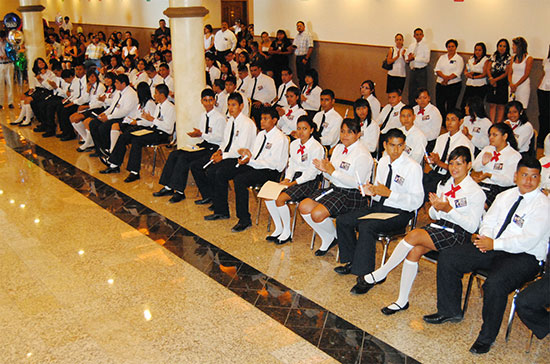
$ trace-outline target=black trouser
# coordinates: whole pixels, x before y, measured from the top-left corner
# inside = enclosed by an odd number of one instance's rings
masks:
[[[413,213],[393,208],[387,207],[375,202],[374,206],[357,210],[341,215],[336,218],[336,224],[341,263],[352,263],[352,268],[351,273],[357,275],[363,275],[375,271],[377,234],[381,233],[395,231],[405,227],[413,215]],[[373,212],[398,213],[398,215],[392,218],[384,220],[372,219],[359,220],[359,218]],[[360,232],[357,238],[356,231]]]
[[[171,152],[164,166],[159,182],[160,184],[168,187],[176,191],[183,193],[186,187],[190,166],[192,162],[196,162],[202,168],[209,160],[214,151],[206,149],[195,152],[189,152],[181,150],[176,150]]]
[[[57,108],[58,123],[62,132],[65,136],[74,136],[75,134],[74,128],[72,126],[70,120],[70,116],[74,113],[78,111],[78,105],[74,104],[67,107],[63,105]]]
[[[45,129],[45,131],[50,131],[55,132],[56,128],[55,120],[56,110],[60,107],[62,107],[63,98],[59,96],[51,96],[50,98],[46,99],[36,107],[40,109],[39,113],[35,113],[39,121],[41,122]]]
[[[546,271],[542,278],[530,284],[523,290],[519,293],[516,299],[516,312],[523,323],[534,333],[537,338],[542,339],[550,332],[550,313],[547,309],[550,305],[550,272]]]
[[[255,122],[256,125],[258,130],[262,130],[261,125],[261,113],[263,109],[263,104],[259,101],[255,100],[251,100],[250,111],[250,115],[251,119]],[[257,108],[254,104],[254,102],[260,102],[259,106]]]
[[[480,269],[488,270],[488,276],[483,286],[483,307],[482,312],[483,324],[477,340],[485,344],[490,344],[494,342],[498,334],[507,304],[508,295],[528,281],[533,279],[539,271],[539,263],[534,256],[526,253],[514,254],[501,251],[490,251],[483,253],[470,243],[439,251],[437,270],[437,305],[438,313],[445,316],[456,316],[462,314],[461,308],[462,290],[462,279],[464,274]]]
[[[429,173],[424,173],[422,182],[423,184],[425,196],[424,201],[425,202],[429,201],[429,192],[435,193],[437,189],[437,185],[445,178],[446,174],[444,175],[439,173],[432,169]],[[437,169],[439,167],[434,167]]]
[[[443,118],[445,118],[446,114],[450,111],[456,107],[461,90],[462,86],[461,82],[449,85],[443,85],[439,83],[436,84],[436,105],[440,112]]]
[[[301,89],[306,85],[305,82],[305,73],[311,68],[310,61],[309,59],[304,65],[303,60],[307,57],[304,55],[301,56],[296,56],[296,71],[299,83],[300,90]]]
[[[251,186],[262,185],[269,180],[276,181],[280,174],[277,170],[269,169],[255,169],[247,165],[243,165],[238,168],[237,174],[233,177],[235,190],[236,213],[240,223],[250,223],[251,219],[249,211],[249,194],[248,187]]]
[[[479,97],[483,103],[485,101],[485,97],[487,93],[487,86],[485,85],[483,86],[466,86],[461,105],[461,107],[463,110],[469,98],[475,97]]]
[[[207,169],[202,168],[209,162],[201,163],[197,161],[190,164],[190,169],[198,189],[203,199],[208,199],[206,198],[214,199],[214,182],[213,178],[215,177],[217,169],[222,165],[226,165],[228,160],[233,161],[228,164],[235,166],[238,160],[233,158],[231,159],[223,160],[219,163],[215,164],[211,163]]]
[[[136,136],[129,132],[121,134],[109,158],[109,162],[118,166],[122,165],[126,151],[126,146],[131,143],[131,147],[127,165],[127,170],[131,172],[139,173],[141,166],[142,152],[142,148],[148,145],[158,145],[167,142],[169,138],[169,134],[163,132],[155,129],[153,132],[145,135]]]
[[[408,96],[410,105],[416,105],[417,91],[420,88],[427,88],[427,66],[420,69],[411,69],[409,75],[409,89]]]
[[[387,80],[386,93],[390,93],[392,91],[399,90],[404,91],[404,86],[406,81],[406,77],[399,77],[395,76],[387,75]]]
[[[545,137],[550,131],[550,91],[545,91],[538,89],[537,92],[538,103],[539,113],[539,125],[538,144],[542,146],[544,142]]]
[[[229,48],[228,50],[222,51],[216,51],[216,54],[217,58],[220,63],[226,62],[225,56],[231,51]],[[212,82],[214,81],[213,79]]]
[[[96,118],[95,118],[90,121],[89,126],[90,133],[94,142],[95,149],[98,154],[101,154],[101,149],[106,150],[110,150],[110,133],[112,125],[116,123],[121,123],[123,119],[114,119],[103,122]]]

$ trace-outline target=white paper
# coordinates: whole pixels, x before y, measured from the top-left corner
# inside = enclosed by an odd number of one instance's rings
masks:
[[[262,187],[259,192],[258,195],[259,198],[270,200],[274,200],[277,199],[281,192],[288,187],[279,183],[271,181],[267,181]]]
[[[358,219],[372,219],[385,220],[398,216],[398,214],[396,213],[370,213]]]

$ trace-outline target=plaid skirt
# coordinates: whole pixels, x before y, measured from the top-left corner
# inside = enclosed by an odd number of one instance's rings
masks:
[[[515,186],[511,186],[503,187],[495,184],[491,184],[480,182],[479,185],[483,190],[485,192],[486,198],[486,203],[489,209],[490,205],[491,206],[495,199],[497,195],[504,191],[513,187]]]
[[[445,220],[439,220],[432,224],[428,225],[422,228],[428,233],[438,251],[448,248],[450,248],[456,245],[461,245],[471,240],[471,234],[458,225]],[[454,230],[454,232],[449,231],[443,228],[439,228],[432,225],[437,225],[442,227],[446,227]]]
[[[85,118],[94,117],[95,117],[92,113],[92,112],[98,115],[99,115],[105,111],[106,109],[101,107],[100,108],[90,109],[87,110],[82,113]]]
[[[332,218],[333,217],[368,206],[369,200],[367,196],[363,197],[358,189],[339,188],[331,184],[327,189],[318,189],[311,195],[308,197],[323,205],[329,212]],[[333,191],[325,195],[324,193],[330,190]]]
[[[296,184],[282,191],[291,197],[291,201],[298,202],[311,195],[316,191],[319,186],[319,182],[318,179],[316,179],[300,184]]]

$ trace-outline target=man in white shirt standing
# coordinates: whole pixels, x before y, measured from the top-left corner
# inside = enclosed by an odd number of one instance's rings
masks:
[[[5,31],[0,30],[0,111],[3,107],[6,87],[8,91],[7,95],[9,108],[13,108],[13,83],[14,67],[13,62],[9,59],[5,50],[6,44],[7,43],[6,39],[7,35]]]
[[[237,43],[237,39],[235,35],[229,28],[227,22],[221,22],[221,29],[215,34],[214,41],[214,45],[216,50],[216,54],[220,62],[225,62],[225,55],[230,51],[234,51],[236,47]]]
[[[309,32],[305,30],[305,23],[302,21],[298,21],[296,25],[298,33],[294,39],[292,46],[294,53],[296,57],[296,68],[300,89],[305,86],[305,75],[306,71],[310,69],[310,58],[312,54],[314,45],[312,36]]]
[[[416,28],[414,31],[414,35],[415,41],[409,46],[405,55],[405,59],[411,70],[409,77],[409,104],[414,105],[417,94],[417,89],[427,87],[427,69],[430,59],[430,50],[425,41],[423,41],[424,35],[422,28]]]

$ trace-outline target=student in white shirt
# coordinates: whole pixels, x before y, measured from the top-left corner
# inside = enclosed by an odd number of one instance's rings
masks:
[[[541,173],[541,189],[548,197],[550,193],[550,134],[545,137],[544,143],[544,156],[539,160],[541,164],[542,168]]]
[[[518,101],[510,101],[505,108],[505,114],[507,118],[506,123],[511,126],[518,143],[518,151],[523,154],[530,152],[530,148],[531,140],[534,134],[534,130],[532,124],[528,120],[524,106]]]
[[[152,194],[156,197],[171,196],[169,203],[175,203],[179,202],[185,198],[185,192],[189,171],[192,166],[196,165],[202,168],[209,160],[212,154],[217,150],[222,142],[226,123],[226,117],[214,109],[215,99],[214,91],[210,89],[204,89],[201,93],[201,103],[205,111],[201,115],[198,127],[187,133],[191,138],[200,138],[201,142],[196,145],[197,149],[203,148],[197,151],[175,150],[168,156],[158,183],[163,185],[162,189]]]
[[[300,116],[307,114],[305,110],[301,107],[300,102],[300,90],[296,87],[290,87],[286,92],[286,97],[288,106],[286,108],[278,107],[276,109],[278,113],[279,117],[277,126],[284,134],[293,137],[291,138],[296,138],[296,133],[297,121]]]
[[[321,238],[322,242],[321,247],[315,252],[315,256],[324,256],[336,243],[336,229],[331,218],[364,207],[368,204],[368,197],[362,196],[357,186],[370,180],[373,163],[373,159],[368,151],[359,140],[361,133],[360,125],[357,120],[346,118],[342,123],[340,138],[341,143],[335,147],[330,160],[326,157],[321,160],[316,159],[313,162],[317,169],[323,172],[324,177],[330,181],[330,186],[325,189],[319,189],[299,204],[298,208],[303,218]],[[367,104],[366,100],[361,100]]]
[[[405,54],[405,60],[409,65],[411,71],[409,75],[409,104],[413,105],[417,97],[417,90],[420,88],[427,88],[427,67],[430,61],[430,49],[425,41],[423,40],[424,36],[423,30],[417,27],[414,31],[414,36],[415,40],[408,48]]]
[[[399,128],[402,126],[400,122],[399,115],[400,110],[404,105],[402,101],[401,90],[392,90],[387,94],[388,100],[388,104],[386,104],[379,114],[378,118],[374,119],[379,126],[382,135],[391,129],[395,128]]]
[[[383,143],[385,152],[377,166],[376,181],[368,182],[361,186],[366,195],[371,196],[373,200],[372,206],[360,209],[338,216],[336,220],[338,243],[340,251],[340,262],[346,264],[335,268],[336,272],[340,274],[352,274],[360,276],[375,270],[376,246],[378,239],[378,233],[393,231],[405,228],[410,219],[414,217],[414,212],[423,204],[422,167],[405,154],[405,135],[398,129],[391,129],[387,134]],[[396,216],[383,220],[376,219],[362,220],[360,218],[371,213],[389,213]],[[355,231],[359,232],[358,237]]]
[[[214,54],[208,52],[205,56],[206,72],[207,78],[206,80],[208,85],[212,86],[215,80],[219,78],[220,78],[220,71],[216,64],[216,58]]]
[[[387,71],[387,81],[386,94],[393,90],[399,90],[404,91],[404,87],[406,79],[406,69],[405,56],[406,50],[404,47],[404,39],[403,34],[399,33],[395,35],[395,46],[390,48],[386,57],[387,63],[392,66],[392,69]]]
[[[487,51],[485,43],[480,42],[475,44],[474,49],[474,54],[469,59],[464,70],[464,76],[466,79],[466,87],[464,92],[462,105],[463,107],[468,99],[475,96],[480,98],[483,102],[485,98],[487,90],[487,77],[489,70],[490,62],[488,62]]]
[[[318,75],[315,69],[310,69],[305,72],[305,84],[302,90],[301,100],[302,106],[310,116],[315,114],[319,110],[320,106],[320,95],[322,90],[318,83]]]
[[[380,129],[377,123],[373,120],[369,102],[365,99],[359,98],[354,103],[354,118],[359,123],[361,131],[360,134],[360,143],[372,154],[376,152],[379,145]]]
[[[286,98],[286,91],[291,87],[297,87],[292,80],[293,76],[292,72],[288,66],[282,68],[281,72],[281,76],[282,82],[278,89],[276,98],[271,102],[272,105],[278,107],[287,107],[288,105]]]
[[[478,155],[474,161],[471,176],[480,186],[485,191],[487,198],[486,204],[489,208],[497,195],[503,191],[514,186],[514,174],[518,163],[521,158],[521,154],[517,150],[517,143],[510,126],[504,123],[498,123],[491,126],[488,132],[491,145],[485,147]]]
[[[462,126],[462,131],[472,142],[475,148],[475,156],[477,156],[480,151],[489,144],[489,129],[493,124],[487,117],[485,111],[485,107],[482,99],[477,96],[471,96],[465,103],[464,110],[465,108],[465,114]]]
[[[430,172],[424,174],[423,182],[425,193],[425,201],[428,201],[429,193],[435,191],[439,182],[445,178],[448,173],[448,163],[451,151],[460,146],[466,146],[471,152],[471,161],[473,158],[474,147],[471,142],[460,130],[462,122],[462,116],[460,111],[456,109],[447,113],[446,120],[446,128],[448,132],[439,136],[436,141],[433,152],[429,153],[429,158],[425,156],[426,167],[424,168]]]
[[[248,88],[252,86],[250,83],[251,76],[250,78],[249,73],[249,68],[243,65],[238,67],[237,89],[239,91],[245,95],[248,95]]]
[[[441,113],[443,115],[447,114],[448,111],[457,107],[457,103],[462,87],[461,77],[464,67],[464,62],[462,57],[457,52],[458,42],[454,39],[449,39],[445,44],[447,50],[447,54],[441,55],[434,69],[436,76],[436,105]]]
[[[246,86],[247,97],[251,100],[251,116],[255,121],[259,130],[261,128],[260,123],[260,113],[261,107],[267,103],[270,103],[276,96],[276,87],[273,79],[262,72],[262,67],[259,63],[255,63],[250,66],[251,79],[249,81],[250,86]]]
[[[234,173],[240,156],[238,152],[241,148],[252,150],[256,135],[256,127],[253,121],[242,113],[243,105],[243,99],[240,93],[234,93],[229,96],[228,101],[229,118],[224,131],[223,140],[219,148],[210,158],[211,163],[203,166],[197,165],[193,165],[191,169],[194,179],[203,199],[194,202],[197,204],[206,204],[213,201],[213,214],[205,216],[205,220],[209,221],[229,218],[228,193],[228,180],[225,176],[230,173]]]
[[[369,102],[372,114],[373,120],[378,120],[381,108],[381,104],[376,97],[375,88],[375,83],[371,80],[367,80],[362,83],[360,87],[361,97],[365,99]]]
[[[144,82],[149,83],[149,78],[145,70],[147,64],[146,63],[143,59],[138,59],[136,63],[136,68],[131,71],[129,77],[132,86],[136,88],[139,83]]]
[[[154,94],[155,87],[159,84],[163,83],[163,79],[159,73],[158,73],[156,68],[152,65],[148,65],[146,68],[146,72],[148,77],[149,77],[149,85],[151,90],[151,94]]]
[[[225,82],[225,89],[218,97],[220,104],[223,105],[221,113],[225,116],[229,115],[228,114],[227,100],[230,94],[235,92],[240,93],[243,98],[243,108],[242,113],[248,117],[250,116],[250,105],[249,101],[244,92],[237,90],[236,83],[237,82],[235,76],[229,76]]]
[[[174,82],[173,78],[170,74],[170,69],[168,65],[169,64],[163,63],[159,66],[158,74],[162,77],[162,79],[160,83],[164,84],[168,87],[169,91],[169,98],[173,99],[174,95]]]
[[[430,95],[427,89],[423,88],[418,90],[418,96],[416,100],[417,105],[413,108],[416,116],[415,123],[422,131],[425,135],[428,141],[426,149],[428,153],[432,151],[435,145],[435,141],[440,134],[442,125],[442,116],[438,108],[432,104]]]
[[[463,145],[451,151],[449,162],[450,177],[438,185],[437,193],[430,193],[430,203],[429,216],[436,222],[422,228],[415,229],[407,234],[399,243],[386,263],[372,273],[358,277],[356,288],[357,293],[366,293],[373,287],[384,282],[388,274],[403,261],[399,294],[397,300],[381,310],[387,316],[409,308],[409,295],[418,270],[418,262],[425,253],[434,250],[440,251],[457,246],[470,243],[471,235],[477,231],[484,209],[485,195],[483,191],[472,179],[468,174],[472,164],[470,151]]]
[[[65,102],[62,109],[58,109],[58,121],[62,134],[55,135],[63,141],[68,141],[76,138],[76,134],[70,120],[70,116],[74,113],[78,111],[78,107],[88,102],[89,96],[87,92],[86,77],[86,73],[84,65],[77,65],[75,68],[75,76],[71,83],[67,92],[67,102]]]
[[[483,323],[477,338],[469,351],[476,354],[483,354],[489,351],[497,336],[503,319],[510,293],[532,280],[540,273],[540,265],[547,255],[549,235],[548,222],[548,212],[550,208],[550,201],[538,188],[540,180],[540,163],[533,157],[522,157],[518,165],[515,178],[517,186],[498,195],[493,204],[483,218],[478,234],[473,234],[473,244],[467,243],[441,252],[438,259],[437,276],[437,313],[423,317],[425,322],[433,324],[440,324],[446,322],[460,322],[464,317],[461,309],[462,299],[462,279],[464,274],[481,269],[486,270],[488,275],[483,286],[483,302],[482,315]]]
[[[400,119],[402,126],[400,129],[406,137],[405,153],[412,159],[421,165],[426,151],[427,140],[424,134],[415,124],[415,116],[413,108],[407,105],[400,110]]]
[[[335,95],[333,91],[329,89],[324,89],[321,93],[321,111],[315,114],[313,120],[317,126],[319,132],[321,144],[329,150],[333,148],[338,143],[342,120],[343,120],[342,116],[334,109]]]
[[[225,81],[221,79],[216,79],[212,85],[212,89],[215,93],[215,108],[218,112],[222,114],[226,114],[227,108],[227,101],[228,95],[227,96],[226,94],[224,98],[225,85]]]
[[[280,183],[288,187],[281,192],[276,200],[265,200],[266,206],[274,222],[275,228],[271,235],[266,237],[266,241],[272,241],[279,245],[284,244],[292,239],[291,232],[291,220],[289,207],[285,204],[289,201],[293,201],[298,202],[307,197],[313,194],[319,185],[319,176],[321,172],[317,169],[313,163],[315,159],[319,160],[323,159],[325,155],[325,151],[323,147],[315,137],[316,131],[316,124],[307,115],[303,115],[298,119],[297,128],[296,139],[291,142],[289,149],[290,156],[284,179]]]
[[[225,54],[224,58],[226,63],[227,62],[230,66],[230,70],[233,75],[237,75],[238,71],[238,63],[234,60],[235,56],[234,52],[233,51],[229,51]]]
[[[52,71],[56,77],[47,81],[52,88],[52,92],[50,96],[46,96],[43,100],[35,102],[33,100],[30,105],[35,116],[39,122],[39,125],[32,130],[35,132],[46,132],[41,136],[46,137],[55,136],[55,119],[48,116],[54,113],[57,106],[62,103],[62,101],[66,96],[65,92],[67,89],[68,85],[63,76],[67,77],[72,70],[64,70],[60,64],[57,64],[52,66]],[[23,109],[20,116],[21,122],[26,113]],[[54,124],[49,124],[50,120]]]

